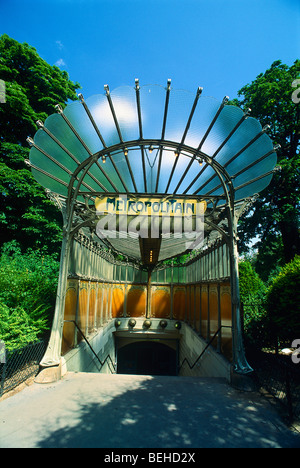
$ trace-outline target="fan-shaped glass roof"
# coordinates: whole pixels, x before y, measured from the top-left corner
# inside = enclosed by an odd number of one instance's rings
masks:
[[[220,102],[213,98],[202,96],[202,87],[195,94],[182,90],[171,89],[170,79],[166,87],[155,85],[140,86],[137,79],[134,86],[124,86],[111,91],[106,85],[104,93],[85,99],[80,95],[80,101],[69,104],[64,110],[58,105],[58,112],[48,117],[44,124],[40,122],[40,128],[31,141],[30,163],[33,174],[38,182],[47,189],[79,204],[103,195],[124,194],[129,197],[145,195],[164,197],[172,196],[205,199],[207,203],[207,215],[218,207],[218,216],[223,219],[221,211],[229,202],[229,197],[236,203],[261,191],[270,183],[277,158],[272,142],[258,121],[243,112],[240,108],[227,104],[228,98]],[[173,239],[173,251],[168,239],[164,257],[161,245],[161,258],[179,253],[181,249]],[[116,242],[118,250],[127,251],[126,242]]]

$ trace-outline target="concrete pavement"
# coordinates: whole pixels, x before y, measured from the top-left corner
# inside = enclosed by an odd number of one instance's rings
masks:
[[[86,448],[90,447],[117,448],[208,448],[212,447],[253,448],[259,447],[270,448],[300,447],[300,435],[289,430],[283,423],[274,408],[261,396],[256,393],[242,393],[232,388],[224,381],[211,378],[201,378],[75,373],[67,373],[61,381],[53,384],[33,384],[15,395],[0,402],[0,448],[22,447],[31,448]]]

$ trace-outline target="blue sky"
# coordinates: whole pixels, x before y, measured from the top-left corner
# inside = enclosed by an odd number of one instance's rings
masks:
[[[80,83],[85,97],[103,92],[103,85],[107,83],[112,89],[124,84],[134,85],[135,78],[140,78],[140,84],[166,84],[168,78],[172,79],[173,88],[195,91],[199,85],[204,87],[203,93],[221,99],[226,95],[233,99],[241,87],[255,79],[258,74],[265,71],[277,58],[290,66],[300,55],[300,0],[38,0],[0,0],[0,34],[6,33],[20,42],[26,42],[35,47],[40,55],[51,65],[56,64],[68,72],[71,79]]]

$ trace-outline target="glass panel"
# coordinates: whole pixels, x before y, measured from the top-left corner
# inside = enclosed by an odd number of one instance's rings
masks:
[[[207,179],[204,177],[204,173],[198,178],[197,179],[196,178],[198,174],[199,174],[204,166],[200,165],[198,161],[194,161],[189,169],[182,182],[177,192],[179,192],[177,193],[183,192],[189,187],[190,187],[188,191],[187,190],[187,194],[193,194],[197,189],[203,182],[203,181]],[[189,157],[185,157],[186,161],[186,165],[187,167],[190,163],[191,159]],[[180,181],[182,174],[183,176],[183,170],[180,178],[177,176]],[[192,183],[195,179],[196,179],[197,180],[191,185]]]
[[[103,146],[100,139],[95,130],[81,102],[77,101],[69,104],[65,109],[64,112],[65,115],[88,147],[90,149],[91,153],[95,153],[103,149]]]
[[[183,239],[178,239],[174,238],[171,234],[170,239],[162,239],[161,248],[159,257],[159,261],[170,258],[179,253],[180,253],[184,252],[187,248],[187,239],[183,237],[181,238]]]
[[[181,283],[185,283],[186,281],[186,274],[185,276],[186,269],[183,267],[178,267],[179,281]]]
[[[199,99],[188,133],[186,139],[186,144],[195,148],[199,148],[198,147],[211,123],[219,108],[221,103],[217,100],[211,97],[201,96]],[[214,142],[214,138],[210,136],[206,140],[203,146],[202,151],[209,155],[213,154],[219,145],[219,141],[218,140]]]
[[[140,89],[140,97],[142,118],[143,130],[143,137],[146,139],[160,139],[161,137],[164,114],[166,95],[166,91],[164,87],[156,85],[151,85],[149,86],[142,86]]]
[[[201,286],[201,334],[206,340],[208,333],[208,286],[203,284]]]
[[[77,163],[56,143],[54,141],[46,132],[41,129],[35,134],[34,140],[35,144],[42,149],[51,156],[72,172],[77,168]],[[41,161],[44,157],[46,161],[49,160],[43,154],[39,153]],[[33,163],[42,168],[39,163],[37,159],[34,163],[32,159]]]
[[[192,93],[184,90],[179,90],[171,89],[169,101],[167,121],[166,128],[165,139],[168,140],[180,143],[182,139],[192,108],[196,96]]]
[[[170,267],[166,269],[166,281],[167,283],[171,283],[172,281],[172,266],[170,266]]]
[[[99,192],[103,192],[104,191],[101,187],[97,182],[97,178],[99,181],[99,177],[96,177],[96,181],[91,177],[87,174],[84,178],[83,180],[83,185],[81,186],[81,190],[86,191],[88,191],[88,186],[87,188],[84,184],[86,184],[93,189],[93,191]],[[106,183],[106,189],[110,189],[111,186],[108,184],[106,180],[104,180],[102,181]],[[100,174],[100,178],[104,179],[104,176],[102,174],[102,178]],[[103,185],[105,186],[104,184],[101,185]]]
[[[78,139],[74,134],[65,121],[64,121],[62,116],[58,114],[53,114],[47,118],[44,125],[81,163],[90,156],[84,148]],[[52,154],[53,157],[56,156]]]
[[[269,185],[272,179],[273,175],[272,174],[267,176],[244,187],[238,190],[237,191],[235,195],[235,200],[241,200],[250,196],[254,194],[254,193],[258,193],[260,192]]]
[[[174,172],[168,189],[168,193],[174,193],[176,188],[182,177],[185,171],[191,160],[191,157],[181,154],[176,157],[173,151],[164,151],[163,154],[162,168],[161,173],[159,189],[163,194],[167,187],[171,173],[173,169],[173,165],[176,164],[176,167]],[[193,179],[196,174],[195,169],[199,172],[200,168],[199,164],[197,162],[190,170],[190,176],[193,172]],[[184,189],[188,186],[185,177],[184,182]],[[192,193],[190,189],[188,194]],[[181,193],[178,189],[177,192]],[[175,162],[177,157],[177,163]]]
[[[67,196],[68,191],[67,187],[58,182],[43,174],[33,168],[31,168],[32,173],[37,182],[40,183],[43,187],[47,188],[53,192],[65,196]]]
[[[186,288],[183,286],[176,286],[178,287],[174,287],[173,294],[173,319],[180,320],[185,320],[186,314]]]
[[[216,284],[210,284],[209,287],[209,305],[210,327],[210,337],[211,339],[216,332],[217,332],[219,323],[219,319],[218,312],[219,308],[218,303],[218,288]],[[212,344],[215,348],[217,345],[217,337],[216,337]]]
[[[104,164],[100,158],[98,161],[99,164],[112,182],[118,190],[119,193],[123,193],[125,189],[121,180],[114,168],[112,163],[109,157],[107,157]],[[90,169],[90,173],[96,177],[108,190],[115,191],[106,177],[95,163]],[[116,157],[115,155],[112,155],[112,159]]]
[[[178,267],[173,267],[173,283],[178,283],[179,281],[178,277],[179,269]]]
[[[221,164],[226,166],[231,158],[236,154],[247,144],[259,133],[261,132],[262,128],[259,122],[255,119],[249,116],[240,126],[239,128],[224,146],[215,158]]]
[[[204,171],[195,183],[190,189],[191,193],[195,192],[199,194],[204,194],[204,195],[214,188],[220,184],[220,180],[211,166],[205,166],[204,162],[203,165]],[[213,179],[209,182],[208,182],[211,178]],[[223,194],[223,189],[222,192]]]
[[[221,325],[223,326],[221,335],[222,339],[221,344],[221,350],[224,355],[230,360],[232,359],[232,331],[230,327],[232,326],[232,312],[231,297],[230,284],[225,283],[220,285],[220,299],[221,321]]]
[[[138,150],[129,150],[128,153],[128,157],[131,169],[132,170],[135,182],[138,192],[143,193],[145,192],[144,179],[143,167],[142,162],[142,156],[140,151]],[[133,188],[133,183],[131,177],[130,176],[129,186],[131,183]],[[145,161],[145,166],[147,163],[147,161]],[[126,168],[128,171],[127,167]]]
[[[153,272],[151,276],[151,282],[153,283],[157,283],[158,281],[158,272],[157,270]],[[145,282],[147,282],[148,274],[146,279],[145,277]]]
[[[148,277],[148,272],[144,270],[142,270],[141,281],[143,283],[147,283]]]
[[[100,94],[89,97],[90,98],[86,99],[86,103],[100,132],[105,142],[106,146],[111,146],[120,142],[120,141],[114,121],[112,113],[109,105],[108,100],[105,94],[101,95]]]
[[[107,158],[105,163],[102,162],[102,160],[99,160],[97,165],[96,163],[92,165],[89,171],[89,174],[95,177],[97,181],[99,181],[107,191],[114,192],[115,190],[112,184],[121,192],[124,191],[123,185],[121,183],[120,179],[115,171],[109,158]],[[102,191],[99,185],[96,185],[95,191]],[[110,180],[112,183],[111,185]],[[89,185],[93,186],[92,184]]]
[[[137,107],[136,100],[136,93],[134,87],[124,86],[116,89],[111,92],[111,96],[114,108],[120,128],[123,140],[123,141],[127,141],[139,139],[139,128]]]
[[[141,270],[137,269],[138,268],[133,268],[133,283],[141,283]]]
[[[125,157],[124,153],[120,153],[116,153],[111,155],[115,164],[116,165],[119,172],[129,191],[135,191],[134,187],[128,166]],[[115,170],[113,169],[112,168],[112,164],[109,160],[109,158],[108,157],[106,161],[107,167],[106,165],[105,170],[110,177],[110,169],[111,169],[113,170],[113,174],[116,174]],[[120,181],[116,183],[117,187],[120,187],[121,192],[125,192],[123,186]],[[113,177],[115,181],[117,176],[117,175]],[[131,168],[133,172],[133,168]]]
[[[226,169],[230,175],[234,175],[242,169],[247,167],[253,162],[257,160],[266,154],[273,149],[273,145],[269,137],[265,133],[254,143],[237,158],[228,165],[227,164]],[[268,161],[272,161],[272,156],[264,160],[264,165],[266,168],[265,172],[270,170],[275,166],[269,166]],[[255,167],[251,169],[255,171],[256,177],[264,173],[264,172],[259,172]],[[250,174],[247,180],[251,180],[251,176]],[[250,169],[245,172],[249,173]]]
[[[45,171],[52,175],[52,174],[57,178],[68,184],[70,180],[70,175],[63,169],[61,167],[35,148],[33,147],[30,152],[30,160],[32,164]]]
[[[134,279],[133,272],[134,274],[133,269],[133,267],[132,266],[128,266],[128,277],[127,282],[128,280],[131,284],[132,283]]]
[[[158,273],[158,282],[160,283],[164,283],[165,281],[165,270],[159,270]]]
[[[269,156],[265,159],[256,164],[242,173],[234,179],[234,186],[237,187],[249,181],[254,179],[259,176],[259,175],[264,174],[270,171],[275,167],[277,160],[277,156],[274,152],[273,154]]]
[[[218,117],[205,142],[202,148],[203,152],[209,155],[213,155],[235,127],[242,117],[244,112],[239,108],[235,106],[226,105],[222,110]]]

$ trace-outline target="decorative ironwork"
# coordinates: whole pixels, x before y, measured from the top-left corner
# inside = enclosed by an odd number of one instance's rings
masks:
[[[69,104],[64,110],[58,105],[56,114],[51,115],[44,123],[39,122],[39,129],[33,139],[27,139],[31,147],[29,163],[34,176],[41,185],[58,195],[49,195],[61,206],[64,224],[60,275],[53,329],[61,330],[71,249],[75,237],[84,233],[95,239],[97,221],[99,217],[92,207],[97,196],[115,194],[131,197],[149,196],[168,197],[190,197],[207,201],[207,208],[204,217],[204,230],[207,241],[213,243],[219,239],[225,242],[230,255],[230,270],[232,297],[233,362],[235,371],[247,374],[251,369],[244,356],[241,329],[238,277],[237,226],[238,215],[246,208],[244,201],[262,190],[270,183],[276,162],[276,150],[266,132],[268,127],[262,128],[258,121],[235,106],[228,105],[228,96],[221,102],[203,96],[202,88],[198,88],[196,94],[174,90],[169,79],[166,88],[157,86],[141,86],[136,79],[134,87],[122,87],[112,91],[105,85],[105,93],[85,99],[80,95],[80,101]],[[164,259],[186,252],[185,242],[172,237],[167,240],[161,236],[160,243],[150,237],[147,245],[140,241],[138,232],[136,237],[128,236],[115,242],[110,238],[99,238],[101,256],[114,250],[124,255],[132,262],[148,267],[150,282],[152,269]],[[45,367],[59,363],[61,345],[61,332],[51,335],[51,341],[43,361]]]

